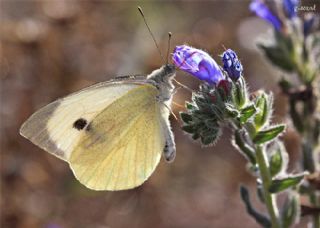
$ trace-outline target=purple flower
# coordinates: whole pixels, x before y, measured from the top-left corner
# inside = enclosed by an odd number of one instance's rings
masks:
[[[236,81],[242,75],[243,67],[235,52],[233,50],[229,49],[222,54],[222,58],[223,66],[224,70],[228,73],[228,75],[231,79]]]
[[[310,17],[305,19],[303,26],[303,30],[304,34],[305,37],[309,35],[313,28],[313,27],[316,23],[316,17],[317,16],[313,15]],[[318,19],[319,21],[319,18]]]
[[[265,4],[260,0],[253,0],[250,5],[249,7],[251,11],[252,11],[258,16],[268,22],[272,24],[276,30],[280,30],[282,26],[282,24],[278,17],[272,13],[272,11],[268,8],[266,4]]]
[[[208,82],[209,84],[213,84],[217,85],[220,80],[224,79],[223,74],[218,65],[211,57],[209,54],[201,50],[187,46],[188,45],[177,46],[174,50],[173,56],[172,58],[175,65],[182,70],[191,74],[201,80]]]
[[[299,4],[299,0],[283,0],[283,7],[287,15],[290,19],[297,16],[296,8]]]

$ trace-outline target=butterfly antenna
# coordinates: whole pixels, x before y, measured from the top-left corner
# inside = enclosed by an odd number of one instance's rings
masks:
[[[147,22],[144,14],[141,7],[139,5],[138,9],[141,15],[148,30],[153,40],[160,55],[163,62],[164,64],[165,62],[164,58],[162,54],[155,38]]]
[[[166,55],[167,59],[166,64],[168,64],[169,58],[170,48],[172,33],[170,32],[168,32],[168,43],[167,47],[168,45],[167,53],[167,57]]]

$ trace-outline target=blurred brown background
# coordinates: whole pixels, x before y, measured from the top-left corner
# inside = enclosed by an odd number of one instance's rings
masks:
[[[1,25],[1,54],[0,58],[1,80],[1,227],[44,227],[48,228],[77,227],[197,227],[258,227],[254,220],[248,216],[239,196],[240,183],[250,186],[253,200],[257,208],[264,210],[255,195],[255,181],[246,170],[246,161],[230,144],[230,133],[226,130],[218,143],[214,147],[204,148],[190,140],[180,129],[180,122],[172,118],[171,121],[177,142],[177,156],[174,163],[166,164],[163,160],[150,179],[140,187],[132,190],[119,192],[96,192],[86,188],[76,181],[66,163],[37,148],[18,134],[19,127],[34,111],[57,98],[97,82],[109,80],[117,75],[149,73],[162,64],[160,57],[137,9],[138,4],[143,8],[148,22],[165,56],[167,47],[167,32],[173,32],[172,46],[186,43],[209,51],[216,60],[221,64],[219,56],[224,50],[222,45],[236,50],[245,68],[244,72],[252,91],[260,88],[275,91],[275,122],[285,121],[286,100],[277,90],[276,81],[280,74],[265,61],[255,46],[255,39],[270,26],[253,16],[248,9],[249,1],[151,1],[147,3],[143,1],[53,1],[2,0],[0,9]],[[290,144],[288,148],[292,162],[290,168],[298,171],[297,164],[298,155],[296,149],[299,143],[293,131],[289,129],[285,137]],[[178,72],[177,79],[188,86],[197,89],[199,81],[184,73]],[[174,97],[175,102],[183,105],[185,100],[190,100],[190,93],[181,89]],[[174,111],[177,115],[181,108],[173,105]]]

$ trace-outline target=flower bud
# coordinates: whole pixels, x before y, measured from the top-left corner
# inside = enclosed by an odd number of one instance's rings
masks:
[[[242,75],[243,67],[236,54],[233,50],[229,49],[223,53],[222,58],[223,66],[224,70],[228,73],[228,75],[231,79],[235,81],[238,80],[241,75]]]
[[[188,45],[177,46],[174,50],[173,56],[172,58],[175,65],[180,69],[186,72],[191,74],[201,80],[208,82],[209,84],[213,84],[217,85],[220,80],[224,79],[223,74],[218,65],[211,57],[209,54],[201,50],[187,46]]]

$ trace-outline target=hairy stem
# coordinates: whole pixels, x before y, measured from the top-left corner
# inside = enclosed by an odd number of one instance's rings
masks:
[[[261,147],[262,146],[257,146],[256,153],[257,159],[257,163],[259,167],[262,181],[263,190],[265,202],[267,209],[271,219],[272,227],[275,228],[280,228],[281,226],[279,220],[279,214],[278,209],[276,203],[276,197],[275,195],[270,193],[269,191],[269,187],[271,183],[271,176],[269,171],[269,167],[268,160],[264,151]]]

